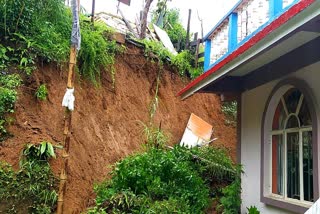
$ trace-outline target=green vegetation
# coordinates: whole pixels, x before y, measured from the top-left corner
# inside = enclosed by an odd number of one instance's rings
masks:
[[[115,41],[111,41],[111,37],[113,30],[109,28],[103,23],[95,23],[94,28],[86,17],[81,17],[81,34],[82,38],[81,47],[79,55],[80,74],[89,79],[95,84],[99,83],[101,71],[107,68],[109,69],[112,77],[113,87],[115,83],[115,70],[113,66],[115,62],[115,58],[116,54],[124,51],[124,47],[117,45]]]
[[[142,40],[142,41],[145,46],[145,55],[148,57],[152,58],[157,58],[161,64],[168,63],[169,63],[177,68],[178,72],[181,76],[187,75],[191,77],[193,79],[197,77],[202,74],[203,70],[202,68],[196,68],[192,65],[194,61],[194,57],[190,52],[186,50],[179,53],[176,56],[169,52],[160,42],[147,40]]]
[[[38,145],[27,145],[25,149],[22,152],[20,164],[20,168],[18,171],[14,171],[10,165],[0,161],[0,200],[2,203],[4,211],[10,213],[15,213],[23,210],[29,213],[37,213],[41,214],[52,213],[57,199],[57,194],[55,190],[56,180],[52,173],[48,161],[51,157],[55,157],[53,146],[47,142],[43,142]]]
[[[203,73],[203,68],[200,67],[196,68],[191,64],[194,62],[194,56],[189,52],[191,51],[184,50],[174,57],[172,59],[172,64],[176,66],[178,68],[180,75],[184,75],[186,74],[192,78],[193,79],[194,79],[199,76]]]
[[[0,76],[0,142],[6,139],[9,135],[9,134],[6,129],[6,126],[8,122],[8,118],[5,116],[7,115],[14,112],[14,106],[17,99],[17,93],[16,89],[20,86],[21,82],[20,76],[16,74],[8,75],[9,74],[4,74]]]
[[[237,213],[240,207],[241,202],[240,195],[241,190],[240,183],[241,166],[235,166],[224,148],[206,147],[194,148],[190,149],[178,146],[172,147],[164,146],[168,142],[168,138],[161,129],[153,126],[147,126],[143,124],[146,141],[145,151],[125,158],[114,165],[113,171],[111,173],[111,179],[106,180],[101,183],[94,186],[96,194],[96,206],[89,209],[88,214],[103,213],[193,213],[204,213],[212,201],[216,200],[219,204],[218,208],[225,213]],[[227,186],[222,189],[221,186]]]
[[[213,186],[214,182],[219,183],[236,181],[237,171],[231,160],[227,155],[225,149],[211,147],[207,147],[188,149],[184,147],[176,146],[171,149],[166,149],[165,144],[168,139],[159,128],[150,127],[144,126],[144,131],[146,135],[147,150],[142,153],[133,155],[126,158],[117,163],[111,173],[112,178],[94,186],[97,195],[96,202],[96,206],[90,209],[87,213],[177,213],[204,213],[212,200],[211,196],[216,196],[219,192],[224,191],[227,198],[231,195],[230,191],[219,190]],[[222,206],[228,208],[224,203]]]
[[[161,2],[158,2],[158,9],[155,11],[152,22],[155,23],[157,22],[158,18],[161,13],[164,13],[162,27],[160,23],[161,28],[167,32],[169,37],[173,44],[178,45],[176,44],[180,44],[180,46],[179,50],[181,50],[185,49],[185,45],[187,33],[182,24],[181,23],[180,16],[180,12],[179,10],[175,8],[167,10],[168,9],[164,6],[166,5],[160,5],[164,3],[160,1]]]
[[[61,0],[36,0],[28,1],[20,0],[12,1],[0,0],[0,14],[4,14],[0,18],[0,43],[8,50],[7,52],[10,57],[6,63],[6,67],[14,66],[30,74],[34,70],[36,61],[43,62],[54,62],[61,63],[67,61],[69,50],[69,39],[71,31],[71,14],[64,6],[64,2]]]
[[[222,210],[224,214],[231,214],[238,213],[240,209],[241,203],[241,181],[240,177],[242,172],[240,167],[239,169],[238,167],[237,173],[233,182],[228,186],[222,189],[223,196],[219,199],[220,204],[218,208]]]
[[[258,207],[252,206],[248,207],[247,206],[248,214],[260,214],[260,211],[256,208]]]
[[[71,26],[72,20],[70,8],[65,7],[63,0],[34,0],[28,1],[20,0],[14,1],[0,0],[0,14],[4,14],[0,18],[0,69],[5,71],[12,67],[14,67],[29,74],[36,68],[35,65],[39,63],[46,63],[53,62],[62,65],[68,61],[70,45]],[[108,67],[114,80],[115,71],[113,67],[115,54],[122,49],[117,46],[115,42],[110,40],[110,34],[112,31],[103,24],[97,22],[94,28],[89,22],[88,18],[81,16],[80,25],[81,25],[82,47],[78,56],[80,74],[90,80],[95,84],[99,83],[100,71]]]
[[[46,100],[48,95],[48,91],[46,86],[45,84],[41,84],[38,88],[35,93],[35,95],[37,99],[42,101]]]
[[[173,44],[180,44],[180,50],[186,49],[185,48],[185,43],[186,41],[187,33],[180,21],[180,11],[177,9],[171,9],[169,10],[168,10],[165,17],[165,21],[164,28],[168,34],[168,35],[171,40]]]
[[[143,126],[143,130],[144,134],[146,137],[146,148],[154,148],[152,147],[160,148],[164,148],[166,144],[169,140],[169,137],[159,128],[161,127],[156,127],[151,124],[152,125],[148,126],[145,124],[141,122],[141,123]]]
[[[225,122],[226,122],[227,125],[231,125],[235,126],[236,125],[237,117],[237,103],[236,101],[232,101],[230,102],[223,102],[221,108],[222,112],[225,114],[226,118]]]

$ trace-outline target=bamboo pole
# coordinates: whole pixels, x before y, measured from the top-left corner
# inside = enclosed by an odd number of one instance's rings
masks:
[[[57,214],[62,214],[63,212],[64,202],[64,198],[66,190],[67,184],[68,166],[68,162],[70,146],[71,131],[72,125],[72,111],[70,111],[67,106],[65,110],[64,123],[64,132],[63,130],[64,138],[63,142],[62,159],[63,159],[61,167],[60,180],[58,196],[57,210]],[[70,53],[69,64],[68,73],[67,88],[70,89],[74,88],[75,71],[76,65],[77,50],[75,45],[71,45],[70,49]],[[80,6],[80,0],[77,0],[78,6],[78,11],[77,11],[79,14]]]
[[[62,156],[63,160],[61,168],[60,179],[59,191],[58,195],[58,199],[57,214],[62,214],[63,212],[64,197],[66,190],[67,183],[68,167],[68,161],[70,145],[70,141],[72,124],[71,125],[72,117],[72,111],[70,111],[67,107],[65,111],[64,124],[64,133],[63,131],[64,136],[63,147]],[[72,46],[70,50],[70,54],[69,69],[68,77],[67,88],[73,88],[74,84],[75,65],[76,63],[76,50],[75,46]]]

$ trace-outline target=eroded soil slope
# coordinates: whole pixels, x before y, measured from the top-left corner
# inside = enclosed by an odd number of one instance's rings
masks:
[[[94,198],[93,189],[93,184],[102,180],[107,176],[112,164],[123,157],[140,150],[144,140],[142,132],[143,127],[139,121],[146,123],[149,121],[149,106],[154,97],[158,68],[157,64],[146,60],[141,50],[129,45],[127,52],[116,58],[116,82],[114,90],[109,72],[104,72],[101,77],[101,86],[97,88],[78,77],[75,85],[76,107],[73,118],[73,127],[69,163],[69,174],[65,205],[65,213],[79,213],[92,203]],[[0,160],[4,160],[18,167],[19,154],[25,143],[37,143],[43,141],[49,141],[56,145],[63,140],[63,125],[64,109],[60,106],[65,91],[66,83],[66,71],[62,71],[52,66],[46,66],[38,69],[32,76],[25,80],[24,85],[20,89],[14,121],[9,130],[14,136],[5,142],[0,144]],[[194,113],[213,125],[214,129],[214,137],[218,138],[215,144],[227,146],[231,149],[231,155],[235,157],[235,146],[236,142],[235,129],[229,126],[225,126],[224,116],[220,109],[220,101],[217,96],[210,94],[196,94],[183,102],[175,95],[187,82],[182,80],[178,75],[165,68],[161,76],[159,92],[159,105],[155,118],[155,124],[162,123],[161,127],[171,136],[171,144],[177,144],[181,138],[190,114]],[[46,83],[49,91],[48,100],[44,102],[37,101],[34,96],[34,89],[41,83]],[[61,152],[58,150],[58,158],[52,162],[53,169],[58,175],[60,164]]]

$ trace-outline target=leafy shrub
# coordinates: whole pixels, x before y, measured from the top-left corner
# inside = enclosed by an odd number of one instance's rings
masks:
[[[45,84],[41,84],[38,88],[36,92],[35,91],[35,95],[37,99],[42,101],[46,100],[48,95],[48,91],[46,86]]]
[[[9,74],[3,74],[0,78],[0,141],[3,141],[8,135],[6,128],[5,128],[7,123],[5,115],[9,113],[13,113],[14,111],[14,106],[17,99],[17,93],[16,88],[20,86],[21,82],[21,79],[19,75],[15,74],[7,75]]]
[[[173,55],[168,49],[163,46],[161,42],[150,40],[145,39],[141,41],[145,46],[144,52],[146,57],[157,58],[159,58],[158,59],[160,63],[164,63],[166,61],[170,61],[173,56]]]
[[[191,70],[192,66],[191,65],[192,56],[189,51],[185,50],[181,52],[180,52],[177,56],[173,58],[172,62],[178,69],[180,74],[183,75],[187,72]]]
[[[14,1],[0,0],[0,14],[4,14],[0,19],[0,45],[0,63],[0,68],[6,69],[9,65],[14,66],[29,74],[34,70],[37,62],[54,62],[59,64],[67,62],[69,53],[72,17],[70,9],[65,6],[63,0],[34,0],[28,1],[20,0]],[[101,69],[109,68],[112,76],[113,84],[115,81],[115,71],[112,65],[114,64],[115,54],[122,50],[114,41],[110,41],[110,36],[111,30],[101,23],[97,22],[93,28],[87,17],[81,16],[80,20],[82,40],[82,46],[78,56],[80,74],[97,84],[99,83]]]
[[[203,73],[203,68],[200,67],[196,68],[193,66],[191,65],[194,64],[194,56],[187,50],[185,50],[181,52],[174,57],[172,59],[172,64],[176,66],[178,68],[180,75],[184,75],[186,74],[192,78],[193,79],[194,79],[199,76]]]
[[[112,30],[102,23],[97,22],[93,28],[91,24],[85,17],[81,17],[81,33],[82,39],[81,44],[82,46],[79,53],[80,69],[80,73],[84,76],[89,79],[95,84],[99,83],[101,70],[109,68],[111,73],[114,85],[115,79],[115,71],[113,65],[115,62],[115,55],[118,53],[123,51],[122,48],[117,45],[115,41],[111,41],[110,38]]]
[[[183,158],[178,151],[179,147],[169,151],[167,151],[153,148],[144,153],[128,157],[116,164],[115,168],[112,173],[112,180],[109,182],[105,182],[95,187],[97,195],[97,202],[98,206],[103,207],[105,210],[112,209],[119,203],[119,197],[124,194],[127,196],[132,196],[129,203],[125,203],[127,207],[122,211],[129,210],[133,213],[158,213],[153,210],[155,210],[167,213],[175,213],[179,212],[190,213],[202,213],[202,210],[207,207],[209,200],[209,190],[199,175],[193,168],[190,162],[182,161],[192,157],[185,152]],[[112,201],[117,198],[116,202]]]
[[[22,153],[23,162],[19,169],[16,173],[11,166],[4,162],[0,162],[0,201],[6,201],[5,211],[17,212],[16,208],[22,205],[28,208],[28,213],[52,213],[57,199],[57,194],[55,190],[56,184],[56,180],[52,173],[49,163],[47,161],[52,154],[54,154],[54,151],[48,152],[48,145],[52,145],[48,143],[43,143],[39,146],[28,146]],[[45,150],[43,153],[44,145],[46,145]],[[33,152],[30,151],[32,147]],[[40,151],[38,153],[33,151]],[[29,150],[29,152],[25,151]]]
[[[226,118],[226,124],[231,125],[236,125],[237,117],[237,103],[236,101],[233,101],[229,102],[224,102],[221,107],[222,112],[225,114]]]
[[[63,0],[33,0],[29,1],[19,0],[14,1],[0,0],[0,14],[4,14],[0,18],[0,43],[7,46],[5,54],[10,59],[6,59],[0,55],[0,62],[5,60],[6,66],[1,67],[8,67],[8,65],[12,65],[29,74],[35,69],[35,64],[37,59],[46,62],[58,62],[56,63],[66,62],[69,51],[69,40],[71,32],[71,12],[65,6]],[[4,52],[2,47],[1,48],[2,56]]]
[[[256,208],[258,207],[252,206],[248,207],[247,206],[248,214],[260,214],[260,211]]]
[[[158,41],[142,40],[142,42],[145,46],[145,56],[158,59],[160,64],[162,64],[166,62],[171,62],[172,65],[176,66],[180,75],[183,76],[187,74],[193,79],[197,77],[203,73],[203,68],[196,68],[191,64],[194,63],[194,56],[192,56],[190,52],[186,50],[181,52],[176,55],[174,55]]]
[[[236,168],[233,163],[229,156],[228,157],[227,152],[224,148],[206,147],[198,147],[191,149],[192,155],[198,157],[199,160],[196,161],[195,164],[197,170],[203,179],[209,183],[216,182],[229,182],[234,180],[236,173]]]
[[[14,111],[14,105],[17,99],[17,92],[14,90],[13,90],[6,88],[0,87],[0,114],[3,115],[6,113],[13,113]]]
[[[20,86],[22,81],[19,75],[17,74],[10,74],[12,75],[6,74],[4,74],[0,76],[0,86],[3,87],[10,89],[15,89]]]
[[[235,168],[224,152],[220,153],[223,149],[218,149],[207,147],[189,149],[177,146],[170,150],[160,149],[153,147],[149,148],[146,152],[128,157],[117,163],[113,171],[111,180],[107,180],[100,184],[94,187],[97,196],[96,200],[97,206],[91,209],[88,213],[203,213],[210,201],[210,185],[208,175],[212,180],[234,177],[235,173]],[[150,140],[156,138],[150,137]],[[214,153],[208,156],[212,152]]]
[[[51,143],[44,141],[37,145],[31,144],[27,144],[22,152],[22,156],[21,158],[20,165],[22,165],[27,161],[33,161],[35,160],[46,161],[53,157],[54,159],[56,156],[54,150],[54,149]]]
[[[220,202],[219,208],[223,210],[222,214],[232,214],[239,213],[241,204],[241,180],[240,176],[242,171],[240,167],[237,169],[237,173],[235,178],[233,182],[229,185],[222,189],[223,196],[221,197],[219,202]]]

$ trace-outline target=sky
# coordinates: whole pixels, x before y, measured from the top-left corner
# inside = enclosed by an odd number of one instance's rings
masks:
[[[192,33],[198,32],[201,38],[201,26],[200,22],[198,18],[198,12],[200,17],[203,21],[204,29],[204,35],[206,35],[215,25],[227,12],[231,10],[238,0],[173,0],[168,2],[168,8],[176,8],[180,10],[181,21],[186,29],[188,18],[188,10],[191,9],[192,11],[190,28]],[[131,0],[131,3],[130,7],[124,4],[120,4],[120,8],[123,12],[127,19],[134,20],[135,17],[139,12],[142,9],[144,0]],[[96,0],[96,12],[102,12],[100,11],[110,12],[116,14],[117,12],[116,7],[118,4],[118,0]],[[81,0],[81,5],[86,8],[86,9],[91,14],[92,0]],[[156,0],[154,1],[151,6],[150,12],[156,7]]]

